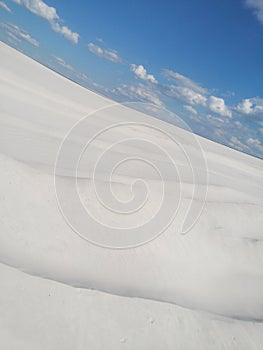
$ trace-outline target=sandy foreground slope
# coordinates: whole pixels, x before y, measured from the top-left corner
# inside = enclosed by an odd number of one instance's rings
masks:
[[[113,102],[77,85],[0,42],[0,169],[0,348],[7,349],[188,349],[261,349],[263,342],[263,172],[262,161],[193,135],[188,132],[123,106],[112,106]]]

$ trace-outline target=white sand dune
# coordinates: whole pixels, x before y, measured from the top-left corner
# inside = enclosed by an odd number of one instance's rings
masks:
[[[1,65],[0,70],[0,162],[1,166],[0,199],[1,206],[0,229],[0,347],[8,349],[172,349],[261,349],[263,342],[263,214],[263,161],[195,136],[188,132],[124,106],[111,106],[113,102],[70,81],[0,42]],[[80,198],[92,215],[84,220],[73,191],[77,157],[88,139],[104,130],[89,146],[80,162],[77,177]],[[131,249],[110,249],[90,243],[116,246],[136,243],[138,231],[149,242]],[[130,216],[120,212],[123,205],[128,212],[139,205],[144,197],[147,182],[149,195],[145,205]],[[156,239],[151,240],[171,216],[178,203],[179,208],[175,218]],[[199,218],[186,234],[180,234],[188,210],[187,220],[193,221],[194,216]],[[109,173],[119,161],[121,165],[111,179],[113,193],[109,192]],[[57,159],[58,150],[64,137],[75,124],[63,145]],[[134,235],[121,231],[114,228],[129,227]],[[69,224],[75,224],[81,231],[77,235]],[[142,231],[138,228],[146,221],[147,230]],[[56,160],[56,169],[55,190],[53,173]],[[93,177],[96,164],[95,178],[96,192],[93,187]],[[186,158],[194,169],[195,181]],[[161,171],[161,179],[154,170],[153,166]],[[98,199],[98,195],[103,197],[103,206]],[[208,193],[202,211],[207,187]],[[141,178],[140,182],[134,183],[135,178]],[[177,197],[180,188],[181,202]],[[165,206],[160,210],[159,203]]]

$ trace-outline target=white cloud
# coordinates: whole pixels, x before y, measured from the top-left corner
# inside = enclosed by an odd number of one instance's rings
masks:
[[[230,109],[225,104],[225,102],[223,98],[219,98],[214,96],[210,96],[208,106],[211,111],[218,114],[222,116],[229,117],[231,118],[232,117],[232,113]]]
[[[56,63],[66,69],[72,73],[73,77],[86,83],[87,83],[91,84],[95,86],[97,84],[91,80],[85,73],[82,73],[74,69],[70,64],[66,63],[64,59],[60,57],[55,55],[51,55],[51,56]]]
[[[167,96],[174,97],[187,103],[191,105],[199,105],[206,106],[207,98],[203,95],[189,88],[181,86],[176,86],[173,85],[166,87],[165,93]]]
[[[88,46],[89,51],[92,52],[92,53],[102,57],[104,52],[104,50],[100,47],[92,43],[89,43]]]
[[[239,121],[235,121],[234,124],[235,124],[237,128],[241,128],[242,126],[242,125]]]
[[[219,129],[221,128],[216,128],[213,133],[216,137],[217,139],[221,139],[226,133],[225,130]]]
[[[19,27],[16,25],[10,23],[6,23],[2,22],[0,25],[6,32],[8,36],[17,41],[21,41],[20,39],[24,40],[33,45],[34,46],[38,47],[39,45],[38,41],[30,36],[30,34],[23,29]]]
[[[184,108],[191,113],[195,115],[197,115],[197,111],[190,105],[185,105]]]
[[[147,72],[143,65],[139,65],[131,64],[131,70],[134,74],[137,77],[145,81],[151,81],[149,82],[157,84],[157,81],[154,76],[155,75],[149,74],[147,74]]]
[[[143,84],[139,84],[135,86],[131,86],[123,85],[111,91],[115,94],[124,96],[130,100],[135,102],[136,101],[150,102],[151,103],[157,106],[163,106],[162,102],[158,96],[158,94],[154,91],[150,87]]]
[[[176,81],[179,86],[183,86],[188,88],[192,90],[201,94],[206,94],[207,92],[207,90],[189,78],[185,76],[171,70],[165,69],[163,70],[166,78],[171,79]]]
[[[10,38],[17,42],[21,42],[21,38],[20,40],[16,35],[15,36],[12,32],[8,31],[6,32],[9,37]]]
[[[207,121],[208,121],[212,124],[216,126],[218,126],[222,124],[220,123],[225,123],[228,121],[224,118],[217,117],[209,114],[207,115],[206,116]]]
[[[32,38],[28,33],[21,31],[19,34],[20,37],[28,42],[33,45],[37,47],[39,46],[39,44],[36,39]]]
[[[246,5],[251,8],[254,9],[255,14],[260,22],[263,24],[263,0],[246,0]]]
[[[68,27],[59,25],[57,22],[51,22],[51,26],[54,31],[62,35],[68,40],[76,44],[78,43],[79,35],[80,34],[71,31]]]
[[[10,13],[12,12],[10,8],[6,5],[7,4],[1,1],[0,2],[0,7],[1,7],[5,10]]]
[[[259,145],[262,143],[257,139],[255,139],[250,137],[250,138],[247,139],[247,143],[250,145]]]
[[[77,79],[78,78],[85,82],[92,83],[93,83],[94,87],[96,84],[96,83],[91,81],[90,77],[89,79],[88,76],[86,74],[82,73],[77,73],[76,77],[77,75]]]
[[[251,99],[244,99],[239,105],[238,103],[237,110],[244,114],[251,114],[253,111],[253,103],[249,100]]]
[[[254,98],[246,99],[242,100],[242,102],[237,105],[237,111],[243,114],[248,115],[254,115],[263,112],[263,99],[261,98],[256,98],[256,97]]]
[[[94,54],[100,57],[102,57],[115,63],[121,63],[122,61],[117,52],[117,51],[110,49],[104,49],[93,43],[89,43],[88,46],[89,51]]]
[[[197,83],[191,79],[183,75],[168,69],[164,69],[163,72],[164,76],[169,80],[175,81],[176,85],[164,86],[164,92],[167,96],[174,97],[179,100],[185,102],[189,105],[188,110],[193,114],[195,114],[193,107],[190,111],[191,106],[195,105],[200,105],[206,108],[207,102],[207,96],[208,91]]]
[[[229,143],[228,142],[229,146],[230,146],[240,151],[245,151],[243,150],[248,149],[248,147],[237,138],[238,137],[232,136]]]
[[[261,144],[260,140],[251,137],[247,139],[247,144],[253,147],[257,150],[262,153],[263,151],[263,146]]]
[[[68,27],[64,26],[61,26],[58,21],[60,20],[60,18],[57,13],[55,8],[47,5],[46,3],[41,0],[14,0],[12,1],[24,7],[27,9],[32,13],[36,15],[41,17],[49,22],[53,30],[62,35],[67,39],[75,44],[78,43],[79,35],[79,34],[72,31]]]
[[[56,62],[58,64],[63,67],[67,69],[67,70],[74,71],[73,67],[65,62],[63,59],[55,55],[52,55],[52,56]]]
[[[56,12],[56,8],[52,7],[49,6],[41,0],[13,0],[13,2],[25,7],[31,12],[49,21],[59,19],[59,17]]]

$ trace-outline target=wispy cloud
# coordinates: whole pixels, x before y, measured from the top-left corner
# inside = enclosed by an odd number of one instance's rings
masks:
[[[131,70],[137,78],[139,78],[145,81],[148,81],[155,84],[157,83],[157,81],[154,76],[155,75],[149,74],[148,74],[146,70],[143,66],[144,65],[139,65],[131,64]]]
[[[158,92],[153,90],[150,86],[143,84],[139,83],[138,85],[122,85],[111,91],[113,95],[117,96],[120,95],[124,97],[128,100],[133,102],[138,101],[145,102],[149,102],[157,106],[163,106],[163,102],[161,100],[158,95]]]
[[[10,13],[12,12],[10,8],[6,5],[7,4],[1,1],[0,2],[0,7],[1,7],[5,10]]]
[[[98,87],[99,85],[90,78],[84,73],[80,72],[73,67],[73,66],[68,63],[62,58],[56,55],[53,54],[49,56],[52,58],[52,68],[54,63],[56,67],[57,70],[57,65],[67,70],[70,74],[72,79],[73,79],[79,82],[86,83],[90,86],[92,85],[92,87]]]
[[[247,6],[253,9],[256,16],[261,23],[262,25],[263,23],[263,1],[261,0],[246,0],[245,3]]]
[[[171,71],[173,70],[164,69],[163,72],[164,76],[169,80],[173,80],[177,82],[178,85],[186,87],[196,92],[201,94],[205,94],[207,93],[207,89],[203,88],[202,86],[191,79],[177,72]]]
[[[245,151],[249,149],[248,146],[237,137],[236,136],[233,136],[230,138],[230,142],[229,140],[228,145],[240,151]]]
[[[31,36],[30,34],[23,29],[19,27],[16,25],[9,23],[1,22],[0,25],[5,31],[7,35],[18,42],[22,40],[26,41],[34,46],[38,47],[39,45],[38,41],[32,37]]]
[[[57,64],[58,64],[64,68],[70,71],[74,71],[74,69],[71,65],[66,63],[62,58],[55,55],[52,55],[52,56]]]
[[[249,137],[247,140],[247,144],[253,147],[257,150],[262,154],[263,154],[263,147],[260,140],[256,138]]]
[[[13,41],[17,42],[21,42],[21,39],[20,39],[15,35],[11,32],[10,31],[6,31],[7,36],[8,34],[9,40],[11,38],[12,39],[11,42],[15,42]]]
[[[181,101],[191,105],[197,105],[206,106],[207,98],[203,95],[189,88],[184,86],[166,85],[162,87],[163,91],[164,94],[169,97],[175,98]]]
[[[186,110],[195,115],[197,115],[197,111],[190,105],[184,105],[185,110]]]
[[[105,49],[91,42],[87,45],[90,52],[98,56],[106,59],[115,63],[121,63],[122,61],[121,57],[118,54],[116,50],[110,49]]]
[[[163,86],[163,90],[166,95],[193,106],[194,105],[199,105],[205,107],[207,103],[207,97],[208,91],[203,87],[199,84],[191,79],[177,72],[167,69],[163,69],[163,75],[168,81],[172,81],[172,84],[167,84]]]
[[[44,2],[41,0],[13,0],[13,3],[14,2],[22,6],[23,6],[32,13],[46,20],[50,23],[52,29],[63,36],[68,40],[75,44],[77,44],[78,43],[79,35],[78,33],[74,32],[66,26],[60,24],[59,22],[61,19],[57,13],[56,9],[55,8],[48,5]]]

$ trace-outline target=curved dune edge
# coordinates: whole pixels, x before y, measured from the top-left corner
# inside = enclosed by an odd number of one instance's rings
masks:
[[[48,277],[35,274],[30,271],[29,272],[19,267],[10,265],[7,263],[0,261],[0,263],[4,267],[13,269],[21,273],[27,275],[33,278],[42,279],[48,281],[52,283],[56,283],[61,284],[74,289],[80,290],[84,290],[97,292],[103,294],[124,298],[139,299],[147,302],[151,302],[171,305],[172,306],[181,308],[185,310],[203,314],[207,316],[207,318],[218,318],[226,321],[230,319],[234,321],[247,322],[254,324],[263,324],[263,319],[257,317],[253,319],[253,316],[244,317],[244,316],[224,314],[210,311],[206,308],[200,309],[193,307],[189,307],[189,305],[181,305],[176,303],[172,301],[168,301],[160,299],[155,299],[147,296],[143,297],[139,295],[133,294],[135,295],[124,294],[118,293],[118,290],[113,292],[102,289],[98,289],[85,286],[78,283],[74,284],[70,282],[66,282],[62,280],[57,276],[58,279],[55,279]]]
[[[183,236],[177,233],[182,215],[157,239],[146,245],[132,250],[114,251],[99,248],[83,240],[72,231],[59,212],[54,189],[52,170],[59,145],[67,130],[79,119],[93,110],[107,105],[111,102],[67,80],[3,44],[0,44],[2,63],[0,70],[0,89],[3,100],[1,116],[1,180],[0,185],[1,201],[0,261],[30,274],[84,288],[100,290],[113,294],[156,300],[244,320],[263,321],[262,229],[262,191],[263,187],[262,161],[229,149],[204,139],[199,138],[206,155],[210,178],[208,197],[204,212],[190,234]],[[167,124],[166,128],[196,156],[185,131]],[[99,119],[91,121],[90,127],[105,120],[105,113]],[[118,121],[120,117],[106,113],[106,117]],[[185,203],[189,195],[186,187],[184,194]],[[160,121],[150,119],[158,126]],[[167,140],[157,140],[165,145]],[[16,75],[12,70],[16,66]],[[145,122],[150,120],[145,116]]]
[[[242,350],[253,348],[260,349],[263,340],[262,323],[244,322],[211,315],[205,313],[188,310],[172,305],[133,298],[126,298],[83,289],[74,288],[48,280],[30,276],[10,267],[0,264],[0,274],[6,283],[1,287],[0,300],[1,312],[0,343],[1,347],[11,349],[61,349],[70,350],[75,347],[81,348],[90,347],[95,350],[108,349],[120,349],[124,347],[131,350],[149,348],[155,350],[163,349],[164,343],[167,349],[185,349],[189,350],[198,348],[206,350],[221,350],[222,348]]]

